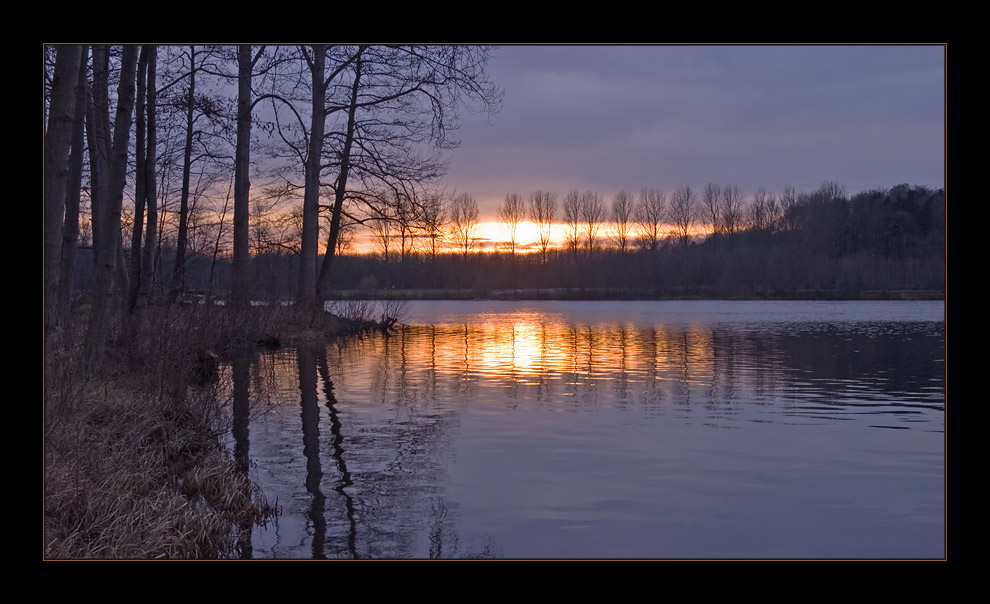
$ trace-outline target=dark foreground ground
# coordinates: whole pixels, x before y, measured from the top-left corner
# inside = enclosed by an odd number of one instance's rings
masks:
[[[44,372],[44,501],[43,560],[70,559],[203,559],[235,557],[244,545],[239,538],[254,524],[270,521],[277,511],[252,485],[245,470],[220,443],[226,427],[222,425],[216,377],[221,363],[240,354],[254,354],[258,347],[273,347],[308,340],[325,340],[383,328],[379,319],[344,319],[325,312],[303,312],[280,304],[234,312],[221,306],[203,304],[166,306],[149,309],[139,327],[128,331],[119,326],[106,349],[86,350],[78,334],[58,332],[46,338]]]

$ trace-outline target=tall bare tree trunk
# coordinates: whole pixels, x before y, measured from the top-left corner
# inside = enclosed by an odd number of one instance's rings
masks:
[[[252,107],[251,94],[252,59],[250,45],[241,45],[238,49],[238,98],[237,131],[235,155],[234,211],[233,240],[233,263],[231,293],[231,305],[235,308],[245,308],[250,305],[249,206],[250,178],[249,174],[250,156],[251,112]]]
[[[101,256],[106,247],[105,218],[108,193],[110,145],[109,138],[109,53],[106,45],[93,45],[93,82],[91,88],[91,97],[87,115],[87,132],[89,147],[91,178],[91,212],[93,269],[95,275],[102,260]]]
[[[121,239],[120,220],[123,191],[126,180],[127,156],[135,93],[135,81],[138,47],[133,45],[124,45],[122,53],[120,79],[117,96],[117,105],[111,150],[105,184],[106,197],[101,201],[102,215],[93,217],[100,220],[102,233],[99,244],[94,243],[94,249],[99,257],[95,278],[92,314],[86,340],[90,355],[97,354],[105,341],[112,284],[119,251],[118,243]],[[94,94],[99,93],[100,102],[94,101],[96,115],[103,126],[97,136],[109,139],[109,115],[107,89],[98,91],[94,84]],[[105,63],[106,46],[94,47],[94,61]],[[102,60],[97,60],[98,52],[103,54]]]
[[[90,217],[93,272],[95,273],[100,261],[99,254],[103,237],[103,210],[107,193],[107,164],[109,155],[108,144],[105,137],[107,116],[97,108],[108,103],[106,92],[108,85],[108,55],[105,46],[94,45],[92,49],[93,61],[93,72],[92,83],[87,100],[86,129],[88,152],[90,163]]]
[[[327,84],[325,79],[326,45],[313,45],[311,58],[304,47],[302,50],[311,72],[312,92],[312,105],[310,135],[305,166],[305,186],[303,208],[303,222],[301,240],[301,257],[297,301],[300,306],[313,307],[316,302],[317,265],[319,230],[319,207],[320,177],[326,117],[326,92]]]
[[[157,123],[156,119],[157,99],[156,69],[157,65],[157,46],[151,45],[149,49],[149,62],[147,78],[147,147],[145,168],[147,223],[145,243],[142,253],[137,305],[139,311],[146,305],[149,298],[154,277],[155,246],[157,241],[157,181],[156,174],[157,152]]]
[[[147,123],[145,111],[145,98],[147,82],[148,56],[148,46],[143,46],[138,61],[137,72],[135,118],[135,180],[134,213],[131,243],[130,267],[130,286],[127,295],[127,314],[133,313],[136,306],[141,274],[141,245],[142,241],[147,180],[146,160],[146,133]]]
[[[194,135],[195,83],[196,70],[195,63],[195,46],[190,46],[190,70],[186,112],[186,132],[183,161],[182,185],[180,199],[179,221],[176,245],[175,261],[172,278],[171,289],[173,297],[178,296],[184,288],[185,266],[185,254],[187,245],[188,215],[192,153]]]
[[[332,213],[329,237],[317,284],[317,298],[324,301],[330,292],[330,270],[334,259],[337,240],[340,234],[340,224],[343,202],[346,195],[347,178],[350,166],[350,154],[353,143],[356,124],[355,116],[358,104],[358,93],[360,86],[362,62],[361,57],[365,47],[361,47],[358,51],[355,63],[355,72],[348,112],[347,127],[343,149],[341,155],[339,172],[335,187],[335,198]]]
[[[74,274],[76,249],[79,235],[79,207],[82,178],[85,137],[84,125],[88,93],[86,66],[88,62],[88,47],[83,46],[80,53],[79,70],[75,92],[74,122],[69,163],[69,174],[65,202],[65,213],[61,247],[60,272],[58,285],[56,314],[61,325],[69,326],[70,316],[69,312]]]
[[[74,93],[78,78],[80,45],[66,45],[57,47],[55,70],[52,83],[51,99],[45,135],[44,168],[44,267],[45,331],[47,335],[57,322],[56,308],[57,282],[59,272],[62,229],[69,172],[68,159],[72,141],[75,97]]]

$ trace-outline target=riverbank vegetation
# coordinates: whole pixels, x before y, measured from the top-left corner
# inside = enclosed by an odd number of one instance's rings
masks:
[[[327,339],[376,327],[371,308],[359,319],[346,319],[326,313],[318,314],[288,306],[254,307],[245,311],[207,304],[154,306],[148,309],[138,330],[125,333],[121,325],[111,324],[108,344],[95,357],[84,353],[82,339],[64,331],[50,340],[45,359],[45,406],[44,557],[49,558],[156,559],[228,557],[249,552],[251,526],[272,520],[276,507],[254,488],[248,477],[248,467],[221,444],[231,428],[225,409],[231,401],[218,376],[220,367],[240,355],[252,355],[257,348]]]

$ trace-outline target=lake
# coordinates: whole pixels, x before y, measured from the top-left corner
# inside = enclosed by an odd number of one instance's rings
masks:
[[[259,558],[618,558],[622,559],[941,558],[945,557],[945,307],[943,302],[621,302],[426,301],[410,303],[401,330],[312,347],[278,349],[225,367],[224,394],[231,423],[229,445],[280,516],[246,531],[240,556]]]

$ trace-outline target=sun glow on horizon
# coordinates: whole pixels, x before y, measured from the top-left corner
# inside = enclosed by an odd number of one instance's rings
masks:
[[[509,227],[501,221],[489,219],[480,221],[474,229],[472,252],[499,252],[508,253],[511,249]],[[540,230],[538,224],[525,219],[517,225],[515,235],[515,251],[519,254],[540,253]],[[364,254],[375,253],[379,250],[380,244],[371,230],[363,229],[356,233],[352,242],[350,253]],[[548,250],[564,248],[567,240],[567,226],[559,221],[550,224]],[[598,232],[599,245],[607,247],[612,245],[609,238],[611,223],[603,223]],[[457,253],[459,249],[452,239],[449,232],[445,232],[441,253]],[[707,232],[707,226],[700,224],[694,224],[691,231],[691,237],[704,236]],[[628,235],[630,249],[636,246],[637,232],[636,226],[631,226]],[[419,251],[425,238],[420,234],[411,236],[412,246]],[[673,237],[674,225],[664,224],[662,228],[662,238]],[[398,253],[399,244],[393,239],[390,253]],[[582,247],[584,234],[582,225]]]
[[[496,221],[486,221],[480,223],[477,230],[479,239],[486,243],[488,247],[500,250],[509,250],[511,240],[509,227],[504,223]],[[538,251],[540,238],[540,230],[536,223],[529,221],[523,221],[517,225],[515,233],[515,245],[517,253],[526,253]],[[550,247],[558,246],[562,240],[561,234],[562,230],[555,223],[550,229]]]

